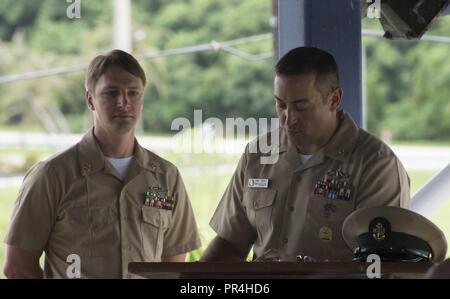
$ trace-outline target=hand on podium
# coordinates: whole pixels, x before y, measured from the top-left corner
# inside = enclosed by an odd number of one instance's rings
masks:
[[[271,262],[275,261],[282,262],[295,262],[299,261],[304,262],[313,261],[314,259],[308,256],[295,256],[286,254],[277,249],[273,248],[271,248],[263,254],[253,261],[258,262]]]

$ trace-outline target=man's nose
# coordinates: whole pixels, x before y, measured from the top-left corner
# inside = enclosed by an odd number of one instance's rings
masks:
[[[297,123],[298,121],[298,117],[295,112],[291,109],[286,109],[286,114],[285,125],[287,125],[289,126]]]
[[[120,93],[118,99],[117,97],[116,106],[119,107],[126,107],[129,102],[129,101],[128,97],[125,91],[124,91]]]

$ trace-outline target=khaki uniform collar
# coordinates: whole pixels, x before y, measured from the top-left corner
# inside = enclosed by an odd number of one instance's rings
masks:
[[[323,149],[325,155],[331,158],[342,161],[347,161],[352,153],[357,141],[359,133],[359,128],[351,117],[347,112],[341,110],[338,113],[338,115],[340,122],[336,131],[330,140]]]
[[[86,176],[104,170],[102,172],[114,174],[114,170],[108,167],[109,163],[107,163],[105,158],[99,147],[94,134],[94,128],[91,128],[83,137],[78,146],[79,165],[82,176]],[[130,174],[133,172],[139,172],[141,168],[149,171],[162,173],[161,167],[153,153],[148,152],[140,146],[135,138],[134,157],[135,164],[133,163],[130,170]]]
[[[94,135],[94,131],[92,127],[83,137],[78,146],[78,152],[80,167],[80,171],[82,176],[87,176],[93,173],[95,173],[105,168],[105,159],[96,141]]]
[[[156,155],[146,150],[142,147],[140,145],[136,139],[135,138],[135,143],[134,154],[135,160],[139,166],[143,169],[154,172],[163,173],[160,162]]]
[[[328,143],[321,149],[313,155],[318,162],[323,161],[324,157],[327,156],[334,159],[342,161],[348,160],[356,144],[359,132],[359,128],[349,114],[342,110],[338,112],[339,121],[338,128]],[[287,134],[283,128],[280,128],[280,142],[279,153],[287,152],[291,154],[288,155],[298,160],[298,152],[295,146],[289,140]]]

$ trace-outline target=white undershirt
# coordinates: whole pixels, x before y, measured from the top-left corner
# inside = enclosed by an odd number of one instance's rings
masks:
[[[133,156],[129,156],[131,157],[121,158],[116,158],[106,157],[107,160],[112,164],[119,174],[119,175],[122,180],[127,176],[131,163]]]
[[[309,160],[312,156],[313,155],[307,155],[299,154],[301,162],[303,163]]]

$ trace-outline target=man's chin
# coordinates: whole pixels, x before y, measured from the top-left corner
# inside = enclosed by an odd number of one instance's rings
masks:
[[[118,122],[113,125],[114,132],[117,134],[127,134],[135,128],[135,123],[130,121],[120,121],[122,122]]]
[[[298,133],[296,134],[288,134],[288,138],[291,144],[292,144],[298,147],[305,146],[303,145],[308,144],[308,139],[302,134]]]
[[[303,134],[300,132],[289,132],[288,130],[287,135],[288,137],[291,142],[293,142],[297,140],[301,140],[305,139]]]

